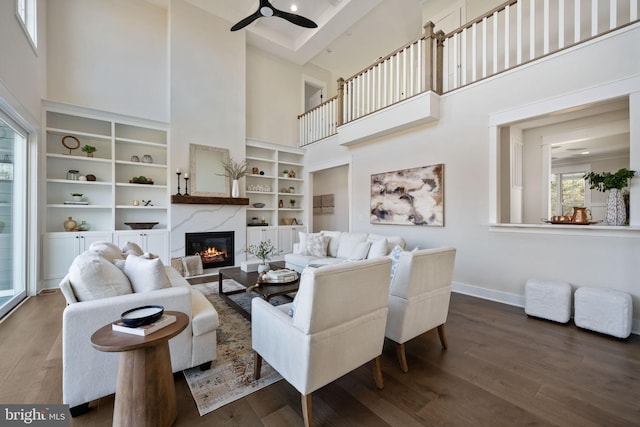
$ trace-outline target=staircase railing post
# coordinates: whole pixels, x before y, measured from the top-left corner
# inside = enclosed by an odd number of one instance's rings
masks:
[[[435,88],[435,92],[439,94],[443,94],[443,81],[444,67],[443,69],[444,51],[445,36],[444,31],[440,30],[435,34],[436,40],[436,69]]]
[[[341,76],[337,81],[338,86],[337,91],[337,127],[344,124],[344,83],[345,81]]]
[[[428,91],[433,90],[433,82],[434,54],[433,56],[434,50],[433,48],[434,44],[434,24],[429,20],[424,26],[424,48],[423,46],[424,53],[423,58],[424,56],[424,74],[423,91]]]

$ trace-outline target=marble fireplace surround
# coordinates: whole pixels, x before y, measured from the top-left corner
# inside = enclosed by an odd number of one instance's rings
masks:
[[[234,251],[235,265],[239,266],[246,258],[246,208],[244,204],[233,205],[223,204],[191,204],[173,203],[171,211],[171,244],[170,253],[172,258],[185,256],[185,233],[193,233],[234,230]],[[216,274],[218,269],[205,269],[204,274]]]

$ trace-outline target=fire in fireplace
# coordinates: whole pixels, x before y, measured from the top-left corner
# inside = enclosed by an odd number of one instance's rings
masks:
[[[215,268],[234,265],[234,231],[224,231],[219,232],[186,233],[185,240],[186,255],[199,255],[202,260],[203,268]]]

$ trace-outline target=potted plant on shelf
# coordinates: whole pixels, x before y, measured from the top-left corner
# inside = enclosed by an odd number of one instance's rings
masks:
[[[235,198],[239,197],[239,179],[247,175],[248,173],[246,159],[239,162],[235,162],[230,156],[229,158],[225,159],[222,164],[225,171],[225,175],[232,180],[231,187],[231,197]]]
[[[291,208],[295,208],[296,202],[296,200],[294,199],[290,199],[290,204]]]
[[[595,189],[602,192],[609,191],[607,202],[607,209],[606,220],[609,225],[625,225],[627,218],[624,198],[622,189],[628,186],[629,180],[634,177],[635,172],[626,168],[620,168],[616,173],[606,172],[599,172],[601,173],[591,172],[585,173],[584,178],[590,185],[590,189]]]
[[[71,195],[73,199],[73,201],[78,202],[82,201],[83,195],[82,193],[71,193]]]
[[[283,176],[284,178],[288,178],[289,176],[289,171],[287,170],[283,170]]]
[[[260,259],[261,263],[258,267],[258,272],[261,273],[268,270],[269,266],[266,261],[271,259],[271,257],[280,253],[271,243],[268,239],[267,241],[262,241],[257,245],[249,245],[246,251],[248,253],[255,256]]]
[[[80,149],[84,152],[86,152],[88,157],[93,157],[94,155],[92,154],[96,151],[97,151],[96,147],[89,145],[85,145]]]

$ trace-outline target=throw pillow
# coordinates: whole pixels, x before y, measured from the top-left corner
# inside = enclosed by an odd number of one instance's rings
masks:
[[[392,261],[391,272],[391,280],[392,282],[396,272],[398,262],[400,255],[403,251],[402,247],[398,245],[396,245],[391,252],[390,256]]]
[[[123,260],[124,257],[120,248],[116,245],[110,242],[104,241],[97,241],[90,244],[89,250],[94,251],[98,253],[102,256],[108,260],[113,263],[117,259]]]
[[[330,238],[319,233],[313,233],[307,235],[306,242],[306,253],[309,255],[319,257],[327,257],[327,246]]]
[[[309,255],[306,251],[307,242],[307,233],[301,232],[299,232],[299,239],[298,250],[297,254],[304,255]]]
[[[173,267],[180,275],[184,277],[185,275],[184,267],[182,259],[182,257],[173,257],[175,258],[171,258],[171,267]]]
[[[145,253],[144,252],[139,245],[133,242],[129,241],[128,241],[122,249],[122,251],[125,255],[125,257],[129,255],[141,256]]]
[[[386,237],[381,239],[371,240],[371,246],[367,255],[367,259],[378,258],[383,257],[387,255],[387,241]]]
[[[203,269],[202,260],[199,255],[193,255],[191,256],[186,256],[182,258],[182,260],[184,275],[186,277],[201,275],[203,274]]]
[[[353,252],[348,259],[350,261],[362,260],[366,258],[370,248],[371,244],[371,242],[362,242],[358,244],[357,244]]]
[[[171,285],[166,273],[164,266],[159,258],[153,259],[148,259],[136,256],[127,256],[125,263],[124,272],[129,279],[134,292],[144,292],[171,287]]]
[[[337,258],[341,258],[348,259],[355,251],[358,244],[366,241],[368,235],[364,233],[343,233],[340,237],[340,241],[339,246],[337,253]]]
[[[69,270],[69,282],[78,301],[86,301],[128,294],[132,292],[131,285],[128,278],[121,270],[98,253],[93,251],[85,251],[76,257],[72,263]]]
[[[340,240],[340,237],[342,233],[341,231],[324,231],[324,230],[320,233],[330,238],[328,245],[327,252],[328,256],[336,258],[337,256]]]

